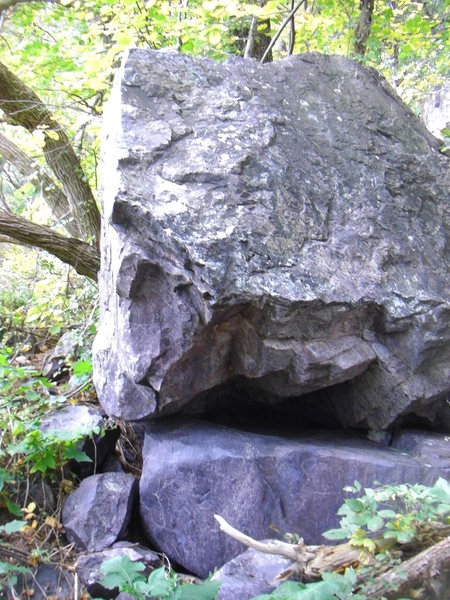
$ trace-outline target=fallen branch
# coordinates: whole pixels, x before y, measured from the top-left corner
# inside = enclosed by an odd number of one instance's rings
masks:
[[[224,518],[218,515],[214,515],[219,524],[222,531],[240,542],[265,554],[278,555],[293,561],[289,568],[277,575],[276,580],[285,580],[295,575],[300,577],[305,581],[315,581],[320,579],[322,572],[343,571],[350,566],[356,568],[361,564],[368,566],[375,563],[373,555],[363,548],[356,548],[347,543],[335,546],[315,545],[309,546],[305,545],[302,539],[296,544],[291,544],[277,540],[269,540],[264,542],[258,541],[232,527]]]
[[[374,578],[372,582],[365,585],[363,591],[367,598],[397,598],[426,581],[435,578],[440,574],[450,570],[450,536],[437,542],[440,536],[448,534],[448,528],[437,522],[435,528],[428,525],[427,530],[434,544],[413,557],[393,567],[387,562],[377,563],[373,554],[364,548],[345,543],[332,546],[321,545],[309,546],[305,545],[302,539],[296,544],[291,544],[277,540],[258,541],[234,528],[222,516],[214,515],[222,531],[242,543],[263,553],[278,555],[291,560],[292,564],[285,570],[277,575],[276,580],[283,581],[293,576],[300,577],[305,583],[319,580],[323,573],[330,572],[344,573],[346,568],[352,567],[356,570],[360,567],[366,567],[357,572],[359,588],[370,578]],[[411,551],[411,545],[396,545],[392,542],[388,542],[393,546],[390,550],[392,558],[400,558],[403,554]],[[374,538],[375,543],[386,544],[387,540]],[[389,590],[395,591],[395,595],[389,595]],[[419,539],[419,547],[423,542]]]
[[[235,539],[240,542],[263,553],[278,555],[293,561],[297,561],[298,557],[302,552],[305,547],[302,540],[297,544],[295,545],[276,540],[270,540],[267,542],[258,541],[232,527],[224,518],[219,515],[213,515],[219,524],[221,530]]]

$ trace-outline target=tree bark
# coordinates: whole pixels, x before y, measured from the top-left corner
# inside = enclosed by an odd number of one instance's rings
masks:
[[[84,234],[83,239],[92,241],[97,244],[100,230],[100,214],[90,187],[85,180],[80,161],[74,151],[66,134],[59,123],[53,119],[53,116],[37,95],[4,65],[0,62],[0,88],[1,92],[0,107],[9,118],[10,122],[23,127],[30,131],[41,130],[44,135],[45,144],[43,149],[46,160],[64,190],[71,212]]]
[[[53,231],[49,228],[33,223],[14,214],[0,210],[0,233],[9,237],[12,243],[16,242],[45,250],[72,266],[80,274],[97,281],[97,275],[100,265],[100,257],[98,251],[88,243],[77,239],[65,237]]]
[[[237,54],[244,56],[244,58],[251,58],[260,60],[266,51],[270,43],[270,19],[264,19],[260,20],[256,16],[252,16],[249,25],[231,25],[230,30],[237,37],[235,45]],[[262,6],[267,3],[267,0],[257,0],[252,3]],[[272,61],[272,54],[270,50],[267,57],[267,61]]]
[[[36,165],[34,161],[4,135],[0,133],[0,155],[5,161],[11,165],[22,175],[27,178],[36,188],[40,189],[43,197],[55,216],[70,234],[74,237],[82,238],[82,232],[78,224],[71,215],[69,204],[65,195],[62,191],[45,172],[37,172]]]
[[[0,0],[0,13],[5,10],[11,7],[21,3],[31,2],[35,2],[38,0]]]
[[[432,581],[445,576],[450,580],[450,537],[447,538],[425,550],[410,559],[395,566],[375,579],[373,583],[363,589],[364,594],[369,598],[377,599],[382,597],[389,599],[404,597],[422,598],[426,600],[431,600],[431,591],[426,589]],[[446,582],[440,581],[439,589],[442,585],[441,593],[445,593]],[[445,597],[441,595],[437,598]]]
[[[360,10],[359,17],[355,32],[354,52],[361,56],[365,55],[367,48],[367,42],[370,34],[374,5],[374,0],[360,0]]]

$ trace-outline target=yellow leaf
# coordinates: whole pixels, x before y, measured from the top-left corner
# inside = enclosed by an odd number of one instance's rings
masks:
[[[216,46],[220,44],[221,40],[221,35],[220,31],[215,31],[209,33],[208,38],[209,43],[213,46]]]
[[[57,141],[60,139],[59,135],[56,131],[52,130],[48,130],[47,132],[46,130],[46,135],[52,139]]]
[[[58,528],[60,525],[56,518],[52,517],[46,517],[45,520],[45,524],[53,528]]]

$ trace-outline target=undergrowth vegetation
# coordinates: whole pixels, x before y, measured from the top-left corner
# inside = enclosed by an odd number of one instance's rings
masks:
[[[41,257],[23,264],[23,269],[11,272],[11,281],[0,290],[0,590],[12,590],[19,577],[26,578],[39,563],[46,562],[56,563],[73,562],[72,548],[65,539],[60,521],[60,514],[65,497],[75,488],[76,478],[70,467],[73,461],[91,462],[82,448],[83,441],[95,435],[101,435],[99,428],[81,424],[69,429],[52,429],[40,428],[42,419],[54,410],[78,400],[90,401],[93,393],[91,378],[91,347],[97,316],[96,289],[91,283],[82,285],[66,267],[56,267]],[[57,385],[42,375],[42,368],[62,333],[69,339],[70,352],[63,357],[71,378]],[[21,258],[16,255],[4,258],[3,267],[11,261]]]
[[[372,583],[374,574],[385,571],[401,562],[399,556],[404,552],[408,557],[408,550],[435,542],[446,526],[450,525],[450,483],[440,477],[433,486],[405,484],[397,485],[380,485],[375,488],[362,488],[358,482],[343,489],[359,497],[346,499],[338,512],[341,517],[340,528],[326,531],[323,536],[332,540],[347,540],[351,546],[363,548],[375,559],[370,567],[365,567],[363,561],[358,571],[349,566],[343,573],[333,572],[324,572],[320,581],[305,583],[294,581],[286,581],[269,594],[258,595],[252,600],[344,600],[348,599],[361,600],[371,597],[366,595],[366,586]],[[214,600],[222,584],[218,578],[209,578],[200,586],[184,580],[170,569],[161,567],[145,575],[146,567],[144,563],[131,561],[127,556],[121,556],[105,561],[101,569],[104,575],[101,584],[108,589],[118,589],[129,594],[138,600],[144,600],[150,597],[165,600]],[[291,540],[294,534],[287,534]]]

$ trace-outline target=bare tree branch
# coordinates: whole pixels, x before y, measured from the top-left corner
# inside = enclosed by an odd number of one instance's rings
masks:
[[[288,54],[290,57],[293,53],[295,42],[296,33],[295,24],[295,18],[294,14],[291,18],[290,22],[289,43],[288,50]],[[291,12],[295,7],[295,0],[291,0]]]
[[[300,7],[304,4],[306,0],[300,0],[296,6],[292,9],[284,20],[281,24],[277,32],[271,41],[263,56],[262,57],[260,62],[263,63],[265,62],[267,57],[273,48],[286,26],[294,16]]]
[[[216,514],[214,517],[219,524],[221,530],[241,543],[242,543],[263,553],[278,555],[293,561],[297,561],[298,550],[303,544],[294,545],[276,540],[270,540],[267,542],[258,541],[243,533],[233,527],[222,517]]]
[[[249,32],[245,49],[244,54],[244,58],[247,59],[252,57],[254,43],[257,31],[258,18],[256,16],[252,16]]]
[[[0,107],[4,112],[15,124],[23,127],[30,131],[41,130],[44,136],[45,144],[43,149],[46,160],[58,180],[61,184],[70,207],[71,212],[84,234],[85,239],[92,239],[97,243],[100,229],[100,215],[90,187],[86,181],[80,161],[73,149],[66,134],[59,123],[53,119],[53,116],[37,95],[4,65],[0,62]]]
[[[35,224],[17,215],[0,210],[0,233],[9,237],[12,243],[17,243],[42,248],[73,267],[81,275],[87,276],[96,281],[100,263],[99,252],[89,244],[77,239],[64,237],[47,227]]]

